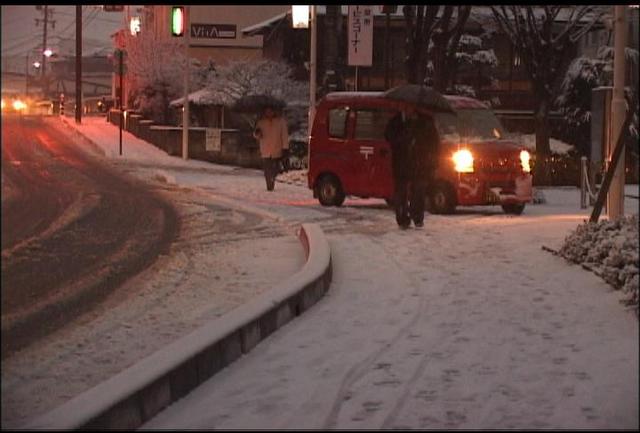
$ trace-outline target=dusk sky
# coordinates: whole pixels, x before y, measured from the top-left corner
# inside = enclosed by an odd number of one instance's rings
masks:
[[[24,56],[28,50],[41,47],[43,32],[42,20],[36,27],[36,18],[43,19],[43,11],[36,10],[35,5],[22,6],[12,5],[2,5],[2,41],[1,48],[3,57],[10,56]],[[110,44],[110,36],[114,31],[123,26],[122,12],[106,12],[98,5],[85,5],[83,9],[83,39],[89,39],[97,41],[104,41],[106,45]],[[75,5],[54,5],[49,7],[49,11],[53,10],[53,14],[50,19],[55,20],[55,28],[49,25],[47,40],[56,41],[57,37],[70,38],[75,38]]]

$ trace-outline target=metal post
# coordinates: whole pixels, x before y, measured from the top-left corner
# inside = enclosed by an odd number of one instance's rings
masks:
[[[27,50],[26,59],[26,65],[25,74],[26,78],[25,85],[25,96],[29,97],[29,53]]]
[[[76,101],[75,120],[77,124],[81,124],[82,106],[82,5],[76,5],[76,63],[75,67],[76,77]]]
[[[46,75],[46,57],[44,53],[47,48],[47,40],[48,18],[48,7],[46,4],[44,7],[44,26],[43,39],[42,54],[42,58],[41,67],[42,65],[41,75],[42,83],[44,87],[44,98],[47,99],[48,89],[48,82],[46,82],[45,73]]]
[[[586,156],[582,156],[581,159],[580,181],[581,191],[581,209],[586,209],[587,207],[586,201],[587,191],[587,184],[586,186],[587,178],[587,160]]]
[[[612,137],[618,137],[623,133],[622,128],[626,114],[626,104],[624,96],[625,66],[625,52],[627,25],[626,16],[627,4],[619,6],[614,6],[615,16],[615,20],[614,29],[615,33],[614,48],[614,82],[611,109],[611,125]],[[620,156],[620,160],[618,160],[607,199],[607,211],[610,220],[617,220],[624,216],[624,189],[625,179],[624,172],[625,168],[624,159],[624,144]],[[612,153],[610,153],[607,158],[611,161],[612,157]]]
[[[310,137],[315,114],[316,96],[316,72],[317,50],[317,29],[316,6],[311,4],[310,9],[311,16],[310,21],[310,29],[311,33],[310,44],[310,100],[308,124],[309,137]]]
[[[190,61],[189,51],[191,27],[190,24],[190,7],[185,5],[184,10],[185,14],[184,18],[185,24],[184,34],[185,48],[185,61],[184,84],[183,115],[182,155],[183,159],[188,159],[189,126],[189,99],[188,101],[189,89]]]
[[[358,84],[359,80],[358,73],[358,67],[356,64],[355,69],[355,91],[358,91]]]
[[[120,77],[119,98],[119,106],[120,113],[119,124],[119,155],[122,155],[122,134],[124,119],[123,91],[123,78],[124,72],[123,61],[124,51],[121,49],[118,50],[119,56],[119,73]]]

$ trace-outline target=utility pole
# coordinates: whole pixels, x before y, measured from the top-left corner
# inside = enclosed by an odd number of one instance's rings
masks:
[[[613,163],[611,159],[614,153],[613,144],[617,137],[625,133],[622,128],[626,115],[626,104],[624,96],[625,74],[626,70],[625,65],[625,51],[627,27],[626,13],[627,5],[614,6],[614,81],[611,108],[611,144],[608,155],[609,163]],[[625,166],[624,162],[625,154],[623,145],[613,177],[607,198],[607,211],[609,220],[617,220],[624,216],[624,204]]]
[[[76,5],[76,63],[75,67],[76,77],[76,101],[75,120],[77,124],[81,124],[82,104],[82,5]]]
[[[42,59],[41,63],[42,65],[41,76],[42,80],[44,80],[46,65],[46,57],[44,53],[47,48],[47,40],[48,18],[48,6],[44,5],[44,29],[43,34],[42,55]],[[46,97],[46,91],[45,94]]]
[[[311,43],[310,52],[310,102],[308,122],[308,135],[311,136],[311,132],[315,115],[316,95],[316,88],[317,80],[316,76],[317,58],[317,23],[316,6],[311,4],[311,15],[310,24],[311,38],[310,45]]]
[[[185,60],[184,85],[183,114],[183,124],[182,147],[182,155],[183,159],[188,160],[189,127],[189,87],[190,65],[190,58],[189,51],[191,27],[190,22],[190,6],[184,6],[184,24]]]

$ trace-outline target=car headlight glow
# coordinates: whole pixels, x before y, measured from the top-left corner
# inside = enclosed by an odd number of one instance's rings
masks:
[[[24,110],[26,107],[26,103],[20,100],[14,100],[12,106],[13,104],[13,108],[17,111]]]
[[[531,172],[530,161],[530,154],[527,150],[522,150],[520,153],[520,158],[522,169],[523,171],[527,173]]]
[[[474,171],[473,160],[473,156],[471,152],[467,149],[463,149],[455,152],[452,157],[455,166],[455,170],[460,173],[471,173]]]

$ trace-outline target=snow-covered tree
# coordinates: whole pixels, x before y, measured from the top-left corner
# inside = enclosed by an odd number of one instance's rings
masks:
[[[591,102],[592,90],[599,86],[613,86],[613,47],[603,46],[598,51],[596,58],[580,57],[574,59],[569,67],[562,83],[560,96],[556,100],[558,107],[566,120],[568,127],[564,139],[578,148],[581,154],[587,155],[590,149],[591,119]],[[638,140],[638,82],[637,78],[638,58],[638,51],[627,47],[625,51],[626,62],[635,73],[631,76],[636,76],[636,80],[625,87],[625,95],[629,109],[633,112],[632,120],[629,126],[628,135],[634,139]]]
[[[406,32],[407,56],[405,60],[407,82],[412,83],[423,83],[427,77],[429,60],[431,64],[431,78],[435,89],[444,92],[450,86],[452,77],[450,72],[455,66],[458,47],[466,23],[470,14],[471,6],[443,6],[405,5],[403,9],[406,25]]]
[[[481,88],[494,83],[493,72],[498,65],[498,60],[493,49],[486,47],[486,43],[482,36],[476,36],[468,34],[463,34],[459,42],[458,51],[454,53],[456,61],[454,67],[451,71],[452,78],[451,87],[447,89],[447,93],[452,93],[476,98],[478,92]],[[462,73],[466,74],[461,78]]]
[[[308,109],[308,93],[309,85],[308,81],[297,81],[292,78],[293,72],[290,66],[285,63],[268,60],[243,60],[229,62],[228,64],[217,67],[213,73],[209,74],[205,84],[208,98],[210,102],[230,107],[243,97],[254,95],[266,95],[283,102],[293,136],[298,131],[306,135],[308,121],[307,117]]]
[[[562,79],[569,64],[571,51],[576,45],[581,37],[588,32],[603,14],[603,8],[598,6],[555,6],[551,5],[535,6],[508,6],[502,5],[491,7],[495,19],[501,31],[507,35],[520,56],[528,74],[533,88],[535,108],[536,158],[534,178],[537,184],[547,184],[549,177],[547,160],[550,156],[549,135],[549,114],[558,91]],[[562,13],[562,20],[558,19]]]
[[[160,123],[167,123],[170,115],[169,102],[183,93],[185,60],[183,41],[173,38],[165,38],[157,39],[151,31],[144,31],[135,36],[128,34],[126,40],[127,64],[127,79],[131,89],[129,104],[145,115]],[[197,88],[201,86],[204,76],[198,71],[202,68],[197,60],[191,59],[190,68],[190,88]]]

